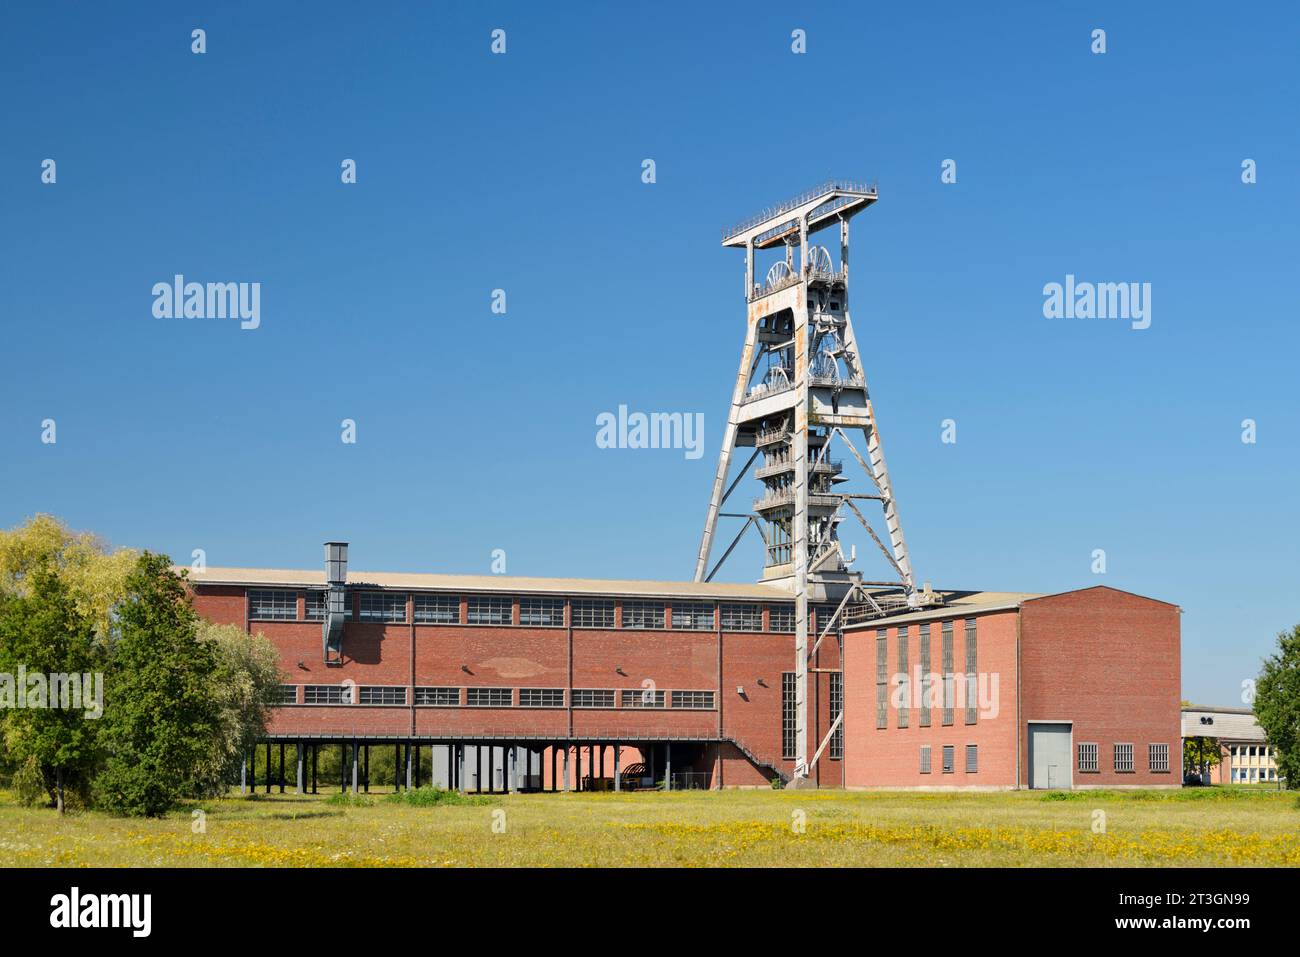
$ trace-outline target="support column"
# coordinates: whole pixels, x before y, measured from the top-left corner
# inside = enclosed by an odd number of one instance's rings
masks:
[[[551,792],[555,793],[558,788],[557,763],[558,755],[558,746],[554,744],[551,747]]]
[[[570,770],[570,763],[569,748],[566,743],[563,758],[563,790],[567,792],[571,791]]]
[[[370,785],[369,770],[370,744],[365,744],[364,750],[363,785],[365,793],[369,793],[369,783]]]
[[[241,757],[240,790],[241,795],[246,794],[247,788],[247,782],[248,760],[247,753]]]
[[[358,791],[360,772],[360,746],[354,741],[351,748],[352,754],[352,775],[351,790],[353,795],[357,795]]]
[[[516,775],[517,767],[517,750],[516,746],[511,745],[507,746],[506,769],[507,778],[506,783],[506,788],[508,793],[517,793],[518,789],[518,783]]]
[[[406,746],[406,774],[405,785],[407,790],[410,790],[412,786],[412,777],[413,773],[412,760],[412,753],[413,747],[409,742]]]
[[[279,744],[279,793],[285,793],[285,743]]]
[[[317,760],[319,744],[312,743],[311,748],[311,794],[318,794],[318,765]]]
[[[672,791],[672,772],[671,749],[671,744],[666,742],[665,747],[666,758],[665,773],[665,790]]]
[[[301,796],[304,792],[304,757],[303,744],[300,740],[296,745],[296,793]]]
[[[461,792],[467,792],[468,790],[465,778],[465,762],[464,745],[459,743],[455,745],[456,757],[456,774],[458,787]]]
[[[614,790],[617,792],[621,791],[620,756],[620,745],[614,744],[613,750]]]

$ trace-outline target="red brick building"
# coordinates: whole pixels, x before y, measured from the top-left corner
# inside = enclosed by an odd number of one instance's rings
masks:
[[[1181,786],[1180,667],[1180,612],[1177,606],[1101,586],[1048,596],[1007,593],[952,595],[943,607],[845,627],[845,778],[849,787],[976,788]]]
[[[213,568],[190,574],[200,615],[266,635],[281,655],[283,704],[274,711],[267,744],[294,744],[309,757],[324,747],[344,747],[350,763],[370,747],[394,747],[419,777],[419,757],[431,754],[434,783],[475,789],[592,787],[668,781],[675,787],[769,786],[773,778],[790,779],[794,755],[793,657],[794,605],[789,592],[775,585],[618,581],[346,572],[346,613],[336,662],[324,649],[327,597],[325,572]],[[811,751],[821,746],[810,778],[822,787],[1029,786],[1031,739],[1069,726],[1072,774],[1059,769],[1050,785],[1179,783],[1179,627],[1176,607],[1103,587],[1049,597],[951,592],[946,607],[852,625],[818,645],[809,669]],[[887,693],[901,671],[964,675],[970,652],[974,687],[986,691],[974,712],[932,706],[926,725],[916,704],[885,708],[884,728],[877,726],[881,666]],[[1098,745],[1097,770],[1077,770],[1079,744]],[[1133,770],[1115,770],[1113,747],[1127,742],[1133,749]],[[1148,766],[1155,743],[1171,748],[1167,774]],[[823,629],[836,605],[813,605],[812,628]],[[844,723],[827,737],[842,708]],[[930,771],[920,754],[930,747]]]

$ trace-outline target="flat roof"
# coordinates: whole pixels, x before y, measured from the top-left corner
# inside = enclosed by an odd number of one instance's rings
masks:
[[[351,586],[419,590],[512,593],[618,595],[654,597],[729,598],[791,602],[795,598],[789,590],[768,584],[673,582],[669,581],[523,577],[519,576],[375,572],[349,569],[346,583]],[[210,567],[203,571],[188,570],[189,581],[199,585],[325,587],[325,570],[301,570]]]

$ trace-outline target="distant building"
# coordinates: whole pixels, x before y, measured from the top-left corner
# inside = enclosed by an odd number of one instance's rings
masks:
[[[1209,784],[1237,784],[1277,782],[1276,751],[1268,742],[1251,709],[1192,706],[1182,707],[1182,735],[1184,740],[1206,739],[1206,749],[1217,747],[1220,760],[1217,766],[1208,768]],[[1184,773],[1196,773],[1200,771],[1193,760]]]

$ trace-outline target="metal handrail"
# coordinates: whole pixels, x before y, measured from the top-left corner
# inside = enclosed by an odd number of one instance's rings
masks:
[[[839,190],[875,195],[877,191],[876,185],[857,181],[832,179],[815,186],[790,199],[783,201],[744,220],[729,229],[723,228],[723,240],[729,239],[765,221],[804,204],[822,195]]]

